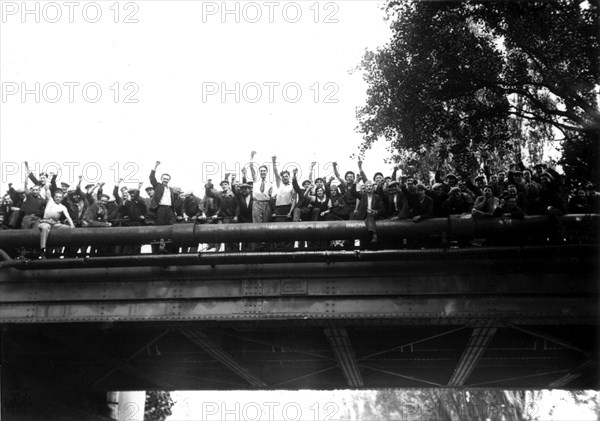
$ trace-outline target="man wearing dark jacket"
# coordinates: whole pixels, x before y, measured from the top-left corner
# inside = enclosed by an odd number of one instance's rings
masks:
[[[156,161],[156,165],[149,175],[150,182],[154,189],[154,194],[152,197],[150,204],[150,209],[156,211],[156,216],[155,225],[173,225],[175,221],[174,205],[177,199],[172,188],[168,186],[171,178],[169,174],[162,174],[160,184],[156,178],[156,168],[160,165],[160,161]]]
[[[356,210],[355,217],[356,220],[363,220],[364,218],[368,230],[371,236],[371,243],[377,243],[378,241],[375,220],[385,216],[385,210],[383,201],[381,197],[373,192],[375,187],[371,181],[365,181],[365,193],[358,193],[356,190],[356,184],[352,184],[351,189],[351,194],[360,201]]]
[[[430,197],[426,195],[426,187],[422,184],[418,184],[416,188],[416,194],[409,196],[408,200],[405,203],[399,215],[401,219],[411,218],[415,222],[416,222],[433,217],[433,201]]]

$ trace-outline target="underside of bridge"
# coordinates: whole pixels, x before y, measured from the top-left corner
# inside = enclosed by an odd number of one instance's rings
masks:
[[[35,396],[54,400],[57,392],[98,403],[111,390],[216,390],[424,388],[435,387],[470,388],[599,388],[598,362],[598,258],[600,250],[596,244],[545,245],[521,246],[392,250],[316,251],[194,254],[158,256],[68,258],[42,261],[5,261],[0,272],[3,413]]]
[[[27,380],[48,384],[58,381],[58,386],[91,391],[128,390],[205,390],[390,388],[421,387],[580,388],[598,388],[597,363],[591,352],[597,351],[596,326],[568,325],[492,325],[470,326],[467,321],[444,324],[430,320],[409,321],[348,319],[343,321],[333,320],[225,322],[94,323],[4,326],[3,334],[3,367]]]

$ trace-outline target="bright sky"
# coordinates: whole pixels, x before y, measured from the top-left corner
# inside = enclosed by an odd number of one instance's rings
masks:
[[[20,164],[27,159],[32,169],[61,170],[60,179],[73,183],[84,169],[85,182],[104,181],[110,186],[123,177],[133,187],[138,179],[148,185],[148,174],[157,159],[162,162],[158,173],[170,172],[173,186],[197,189],[209,178],[216,180],[247,162],[251,150],[257,150],[257,162],[270,162],[272,155],[277,155],[280,168],[299,166],[305,177],[310,161],[317,161],[319,175],[329,175],[332,167],[326,163],[337,160],[342,171],[357,169],[351,158],[362,138],[356,131],[356,108],[365,104],[366,88],[360,72],[353,72],[364,52],[388,41],[391,34],[379,1],[300,1],[228,2],[143,0],[130,2],[102,1],[92,2],[0,1],[0,78],[3,86],[0,107],[0,160],[2,167],[1,189],[5,190],[9,181],[20,185],[24,175]],[[366,174],[391,168],[383,163],[385,144],[365,156]]]

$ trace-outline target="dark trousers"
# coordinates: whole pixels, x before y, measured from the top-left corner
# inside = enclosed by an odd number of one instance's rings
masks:
[[[156,210],[156,214],[155,225],[175,225],[175,215],[171,206],[159,205]],[[159,244],[152,244],[152,253],[155,254],[159,253]],[[174,249],[171,244],[165,244],[165,251],[172,253]]]
[[[173,225],[175,222],[175,215],[171,206],[159,205],[156,210],[156,214],[155,225]]]

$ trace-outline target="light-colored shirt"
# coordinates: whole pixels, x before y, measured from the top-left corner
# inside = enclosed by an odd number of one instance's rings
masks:
[[[280,206],[291,205],[293,201],[293,197],[294,191],[292,184],[290,183],[286,185],[286,184],[281,183],[276,193],[276,206]]]
[[[58,222],[61,218],[62,215],[67,215],[68,211],[66,207],[61,204],[57,204],[54,200],[50,200],[46,205],[44,213],[44,219],[51,219]]]
[[[165,187],[164,192],[160,200],[160,201],[159,205],[170,206],[172,206],[171,197],[171,190],[169,187]]]
[[[252,193],[254,200],[261,201],[270,200],[270,196],[273,190],[273,186],[268,180],[264,180],[264,190],[265,191],[261,192],[261,184],[263,183],[263,179],[259,178],[256,182],[253,183],[253,189]]]

